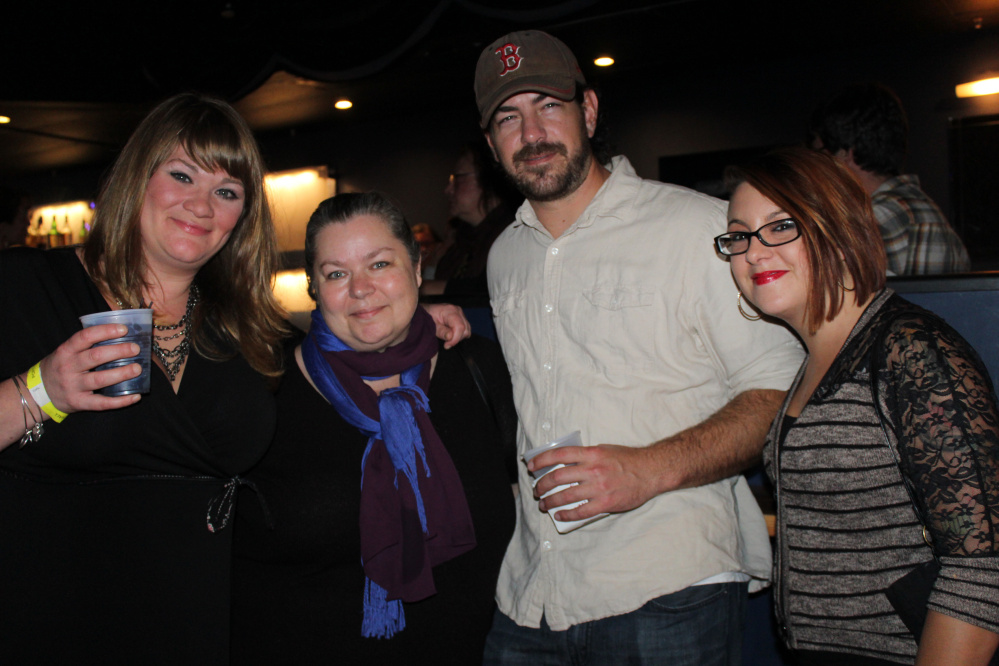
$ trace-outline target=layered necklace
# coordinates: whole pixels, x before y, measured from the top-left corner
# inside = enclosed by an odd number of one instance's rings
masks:
[[[188,336],[190,321],[194,310],[199,300],[199,291],[197,285],[192,283],[189,292],[185,313],[177,323],[170,325],[160,325],[154,324],[154,331],[152,343],[152,353],[158,358],[171,382],[174,381],[189,353],[191,348],[190,336]],[[174,349],[168,350],[161,347],[160,342],[167,342],[179,338],[183,338]],[[163,331],[165,335],[158,334]]]

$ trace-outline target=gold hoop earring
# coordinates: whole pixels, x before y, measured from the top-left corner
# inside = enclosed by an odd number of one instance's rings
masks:
[[[837,285],[842,289],[847,292],[851,292],[855,291],[855,287],[853,288],[847,288],[838,277],[837,280]]]
[[[744,318],[750,321],[755,321],[759,320],[763,317],[758,314],[754,315],[750,315],[743,309],[742,302],[743,294],[739,290],[737,298],[737,306],[740,313]]]

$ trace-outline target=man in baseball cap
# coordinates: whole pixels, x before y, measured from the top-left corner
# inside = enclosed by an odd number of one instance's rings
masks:
[[[563,42],[543,32],[537,31],[522,31],[500,39],[482,53],[476,70],[475,85],[476,100],[481,113],[481,127],[485,129],[497,107],[506,99],[522,92],[543,92],[563,101],[569,101],[574,98],[578,84],[585,88],[586,82],[574,55]]]
[[[762,588],[770,574],[770,545],[762,516],[740,471],[758,458],[767,429],[802,357],[800,348],[784,328],[740,317],[728,265],[712,253],[712,238],[727,228],[724,203],[685,189],[639,178],[623,155],[603,163],[590,145],[597,126],[599,102],[568,46],[540,31],[520,31],[499,38],[481,53],[475,73],[475,93],[484,132],[498,162],[527,199],[491,250],[487,270],[496,327],[511,373],[521,427],[517,436],[520,455],[579,429],[584,446],[558,448],[535,456],[519,473],[520,517],[501,569],[497,595],[499,609],[485,651],[485,664],[565,664],[582,652],[594,664],[726,664],[738,662],[747,587]],[[531,471],[564,464],[541,478],[533,488]],[[609,514],[570,530],[552,521],[585,521]]]

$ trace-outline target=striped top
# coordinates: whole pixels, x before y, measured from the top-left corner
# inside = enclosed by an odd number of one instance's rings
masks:
[[[901,460],[925,515],[942,568],[930,600],[929,608],[999,633],[999,412],[987,373],[974,351],[944,321],[885,290],[870,304],[799,418],[785,421],[786,404],[774,422],[764,454],[765,467],[777,493],[776,611],[789,648],[850,653],[913,664],[918,646],[883,594],[888,586],[934,554],[922,537],[922,526],[903,483],[899,468],[881,430],[870,383],[870,352],[877,339],[885,340],[878,375],[883,404],[901,441]],[[802,378],[800,372],[788,396]]]

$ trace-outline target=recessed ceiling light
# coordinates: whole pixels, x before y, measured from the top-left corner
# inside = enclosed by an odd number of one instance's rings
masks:
[[[11,122],[11,118],[9,117],[0,115],[0,124],[6,124]]]
[[[334,105],[336,109],[343,110],[349,109],[354,105],[351,101],[347,99],[341,99],[336,101]]]
[[[594,64],[600,67],[605,67],[610,66],[614,64],[614,59],[608,56],[602,56],[594,59]]]

